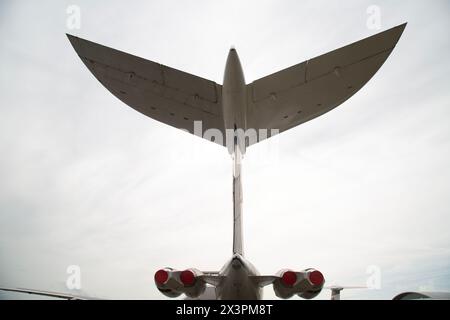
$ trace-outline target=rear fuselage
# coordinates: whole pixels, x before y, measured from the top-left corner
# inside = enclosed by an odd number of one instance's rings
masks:
[[[255,267],[247,260],[242,256],[238,254],[234,254],[231,260],[227,262],[221,270],[219,274],[225,277],[221,284],[216,287],[216,298],[223,300],[258,300],[262,298],[262,289],[252,280],[250,276],[259,275]]]

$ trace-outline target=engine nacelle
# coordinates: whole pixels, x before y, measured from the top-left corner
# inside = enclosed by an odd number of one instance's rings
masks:
[[[178,285],[171,276],[173,269],[171,268],[165,268],[157,271],[154,276],[154,280],[158,290],[166,296],[172,298],[178,297],[178,296],[182,294],[176,290],[177,285]]]
[[[183,294],[191,298],[195,298],[201,295],[205,291],[206,283],[198,276],[202,276],[202,272],[193,268],[182,271],[178,271],[171,268],[165,268],[157,271],[154,277],[155,283],[159,291],[168,297],[173,298],[177,297]]]
[[[286,299],[291,298],[295,294],[296,294],[305,299],[311,299],[318,295],[322,289],[325,281],[321,272],[314,269],[307,269],[303,271],[296,272],[288,269],[283,269],[276,274],[278,278],[273,282],[273,286],[275,293],[279,298]]]

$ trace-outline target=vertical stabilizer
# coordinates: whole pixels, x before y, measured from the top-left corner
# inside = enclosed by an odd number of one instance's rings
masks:
[[[233,159],[233,254],[238,254],[243,255],[242,222],[242,185],[241,176],[242,154],[239,148],[235,146],[235,151],[232,155]]]

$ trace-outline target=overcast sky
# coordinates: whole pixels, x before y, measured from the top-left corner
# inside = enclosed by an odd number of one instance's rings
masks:
[[[248,82],[408,21],[398,45],[377,74],[351,99],[325,115],[248,149],[243,165],[244,215],[244,244],[246,256],[263,274],[272,274],[283,268],[302,269],[313,266],[323,272],[329,285],[365,285],[373,271],[380,271],[381,289],[344,291],[342,299],[389,299],[406,290],[450,291],[450,136],[449,55],[450,5],[448,1],[132,1],[79,1],[0,1],[0,285],[66,292],[67,266],[78,265],[81,269],[81,294],[107,298],[164,299],[153,283],[153,273],[162,266],[219,270],[232,253],[232,194],[231,161],[226,149],[152,120],[123,104],[103,87],[83,65],[64,34],[69,33],[221,83],[228,47],[236,46]],[[70,29],[67,24],[69,4],[81,9],[80,29]],[[380,10],[380,30],[367,23],[371,4]],[[271,287],[265,288],[265,298],[275,297]],[[0,298],[18,298],[22,295],[0,293]],[[329,299],[329,292],[324,291],[318,299]]]

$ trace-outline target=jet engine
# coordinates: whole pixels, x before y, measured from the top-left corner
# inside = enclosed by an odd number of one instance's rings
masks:
[[[297,272],[287,269],[280,270],[276,275],[278,277],[273,281],[273,286],[275,293],[279,298],[286,299],[291,298],[295,294],[305,299],[311,299],[318,295],[322,290],[325,280],[321,272],[312,268]]]
[[[205,292],[206,284],[201,278],[202,272],[192,268],[181,271],[175,270],[171,268],[164,268],[157,271],[154,276],[155,283],[159,291],[168,297],[173,298],[177,297],[183,294],[191,298],[196,298]]]

